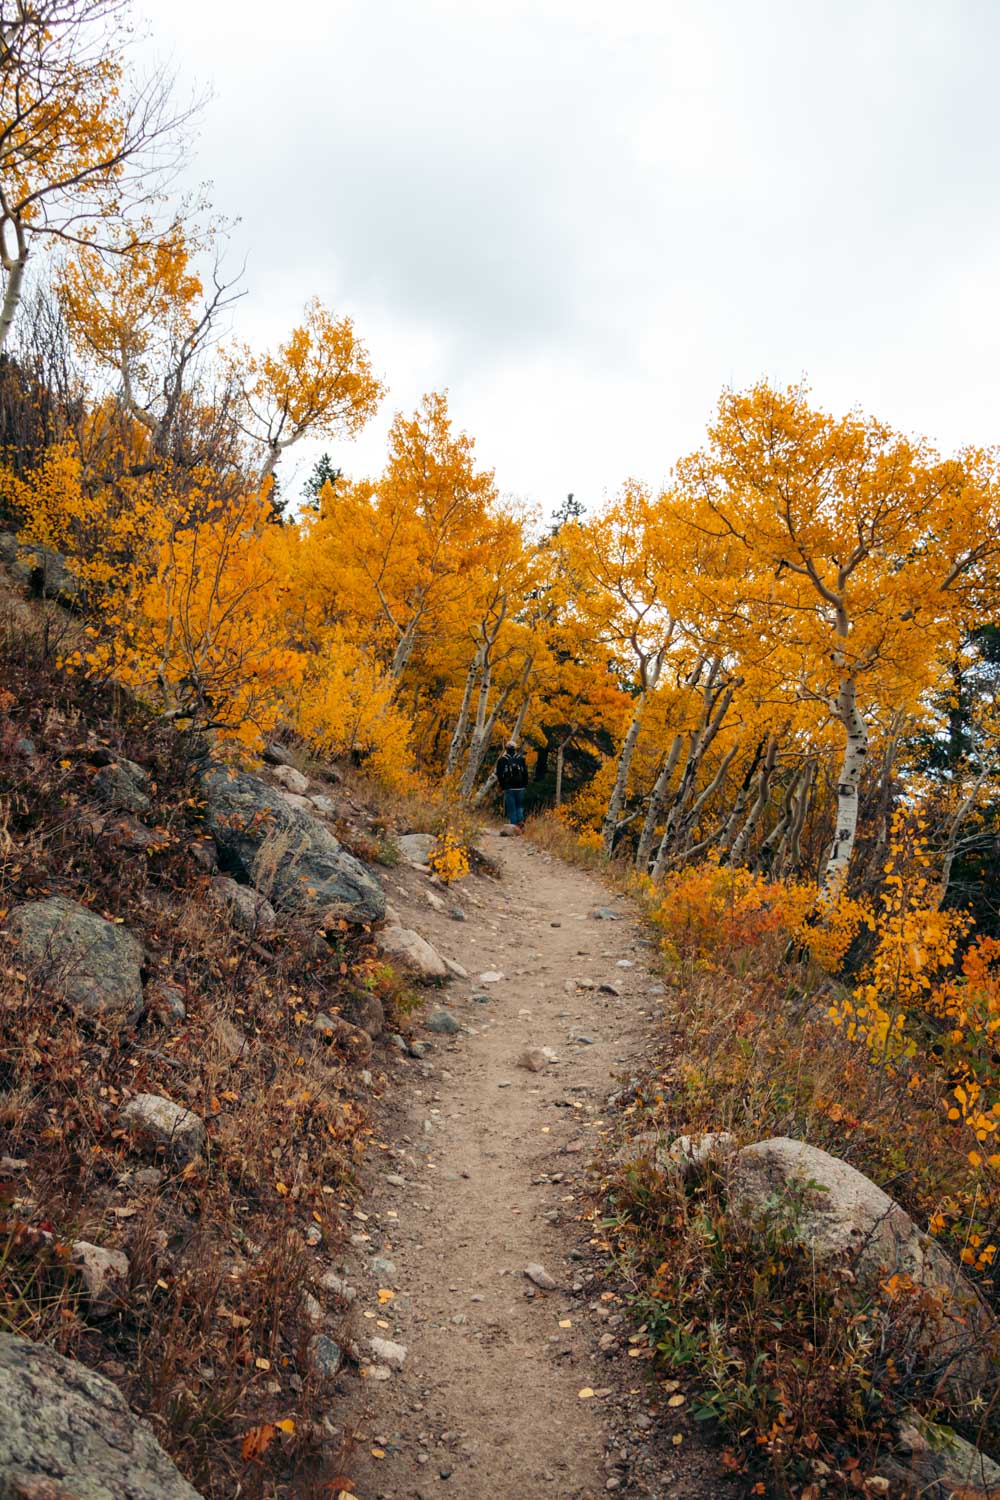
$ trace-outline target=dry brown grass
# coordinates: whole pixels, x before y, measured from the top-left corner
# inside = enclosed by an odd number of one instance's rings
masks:
[[[191,754],[182,742],[120,694],[59,673],[50,629],[22,613],[0,632],[0,910],[51,893],[63,894],[129,926],[144,941],[146,985],[167,980],[183,993],[188,1015],[179,1023],[148,1011],[132,1030],[105,1026],[63,1004],[52,981],[19,966],[0,932],[0,1110],[6,1155],[25,1161],[0,1186],[0,1325],[48,1342],[110,1375],[148,1419],[185,1474],[209,1498],[322,1495],[340,1439],[335,1390],[321,1387],[311,1366],[302,1300],[342,1241],[371,1127],[368,1107],[379,1080],[363,1076],[358,1055],[321,1042],[310,1027],[317,1010],[350,1015],[353,994],[376,993],[391,1011],[406,1005],[406,992],[359,932],[321,943],[307,926],[287,921],[271,934],[244,937],[200,897],[207,879],[193,854],[201,836],[200,807],[190,791]],[[89,790],[98,745],[141,762],[153,776],[158,848],[123,860]],[[201,1114],[209,1131],[206,1156],[184,1167],[137,1152],[118,1121],[123,1103],[141,1091],[164,1094]],[[65,1248],[78,1237],[126,1252],[132,1265],[128,1290],[109,1317],[92,1317]],[[244,1461],[241,1439],[258,1424],[291,1418],[295,1434],[276,1436],[259,1461]],[[328,1310],[347,1342],[346,1310],[325,1299]],[[26,738],[35,744],[33,757],[13,748]]]

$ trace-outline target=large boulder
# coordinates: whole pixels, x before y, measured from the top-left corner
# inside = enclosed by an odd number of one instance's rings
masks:
[[[124,926],[110,922],[69,898],[55,896],[17,906],[7,922],[19,956],[24,963],[37,967],[50,988],[61,991],[67,1000],[88,1013],[103,1016],[113,1015],[132,1020],[141,1012],[143,1003],[141,972],[144,951],[138,939]]]
[[[3,533],[0,537],[0,561],[6,562],[16,577],[43,597],[57,600],[70,607],[82,607],[87,597],[83,581],[69,567],[65,558],[53,550],[38,544],[20,542],[14,533]]]
[[[216,767],[205,773],[206,824],[217,845],[222,867],[268,896],[275,906],[296,912],[313,913],[324,919],[370,922],[382,919],[385,909],[385,897],[380,885],[358,860],[344,850],[337,839],[319,819],[304,810],[290,806],[281,790],[257,777]]]
[[[110,1381],[45,1346],[8,1334],[0,1335],[0,1494],[7,1500],[199,1500],[198,1492],[187,1483],[156,1441],[150,1429],[132,1413],[122,1395]]]
[[[900,1425],[895,1456],[880,1460],[879,1467],[887,1471],[890,1478],[900,1481],[902,1493],[919,1495],[921,1500],[951,1500],[958,1495],[964,1500],[1000,1500],[1000,1466],[958,1435],[937,1429],[932,1434],[915,1419],[907,1419]]]
[[[380,951],[393,962],[397,963],[422,980],[444,980],[451,976],[446,962],[427,941],[414,931],[400,926],[384,928],[376,937]]]
[[[434,834],[424,833],[408,833],[398,837],[397,842],[399,850],[404,860],[413,867],[420,869],[424,868],[427,864],[430,852],[436,842]]]
[[[142,767],[130,760],[122,758],[100,768],[94,776],[93,787],[99,799],[110,808],[134,814],[143,814],[151,810],[151,802],[145,791],[149,784],[149,777]]]
[[[939,1374],[939,1383],[958,1399],[974,1398],[990,1378],[998,1345],[998,1325],[980,1295],[942,1249],[915,1225],[907,1213],[879,1187],[852,1166],[817,1147],[780,1136],[744,1148],[734,1155],[729,1205],[738,1212],[757,1215],[769,1212],[776,1199],[794,1199],[797,1235],[820,1263],[846,1263],[860,1283],[873,1288],[897,1275],[901,1296],[910,1285],[924,1294],[916,1308],[919,1347]]]

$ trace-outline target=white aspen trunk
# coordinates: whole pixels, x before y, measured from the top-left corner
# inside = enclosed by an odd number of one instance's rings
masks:
[[[562,788],[564,767],[565,749],[565,744],[561,742],[557,749],[556,764],[555,791],[555,804],[556,808],[560,807],[562,803]]]
[[[644,688],[637,700],[632,719],[619,755],[616,779],[602,827],[602,844],[604,855],[611,856],[620,813],[625,799],[628,777],[641,724],[642,714],[648,692]]]
[[[25,251],[9,262],[5,261],[4,268],[8,274],[0,315],[0,351],[5,347],[13,322],[20,304],[27,256]]]
[[[812,796],[816,773],[815,763],[809,763],[803,776],[801,791],[796,806],[793,821],[784,850],[780,853],[780,871],[783,875],[797,868],[801,862],[801,838]]]
[[[670,784],[679,756],[683,735],[676,733],[667,755],[658,774],[651,793],[649,805],[638,843],[635,866],[641,872],[647,869],[655,838],[656,826],[665,809]]]
[[[390,676],[397,680],[401,677],[407,666],[415,644],[416,636],[417,617],[415,616],[408,624],[402,634],[396,648],[390,668]]]
[[[456,770],[461,749],[468,727],[469,712],[472,695],[481,664],[481,652],[477,650],[467,675],[459,713],[449,747],[445,775],[450,778]]]
[[[695,826],[703,808],[722,784],[739,747],[738,743],[733,745],[723,758],[715,775],[698,796],[684,820],[680,832],[686,840]]]
[[[837,895],[844,887],[856,837],[860,778],[868,748],[868,733],[866,724],[857,707],[855,679],[848,675],[842,679],[836,701],[836,716],[845,729],[846,741],[840,776],[837,787],[837,807],[835,835],[821,883],[824,893],[831,897]]]

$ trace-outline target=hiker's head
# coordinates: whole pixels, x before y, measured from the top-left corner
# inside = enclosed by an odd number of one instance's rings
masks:
[[[517,750],[517,743],[512,740],[507,743],[506,749],[508,753],[515,753]]]

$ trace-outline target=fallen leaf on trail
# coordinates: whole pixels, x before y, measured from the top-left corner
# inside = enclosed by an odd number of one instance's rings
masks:
[[[380,1448],[374,1447],[370,1450],[372,1458],[373,1457],[380,1460],[386,1458],[386,1451]]]
[[[672,1408],[678,1407],[684,1404],[687,1398],[682,1394],[678,1393],[670,1397],[667,1404]]]
[[[275,1424],[277,1429],[289,1435],[294,1434],[295,1428],[295,1422],[291,1419],[283,1419]]]
[[[673,1435],[672,1440],[673,1445],[678,1446],[683,1442],[685,1436],[681,1433],[677,1433]]]
[[[382,1306],[393,1300],[396,1295],[394,1291],[390,1289],[383,1288],[378,1290],[378,1301]]]
[[[257,1357],[255,1360],[255,1367],[263,1371],[269,1371],[271,1367],[271,1363],[269,1359],[262,1357]]]
[[[578,1399],[585,1400],[593,1398],[595,1393],[593,1389],[588,1387],[584,1387],[578,1391]]]
[[[572,1327],[572,1320],[568,1318],[559,1320],[558,1326],[564,1329]]]

